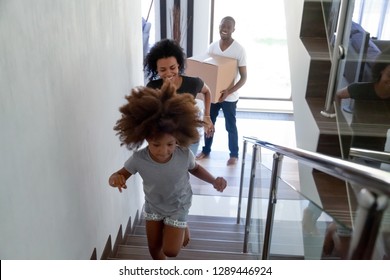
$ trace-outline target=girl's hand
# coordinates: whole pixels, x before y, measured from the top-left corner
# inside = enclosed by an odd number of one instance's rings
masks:
[[[224,192],[222,191],[226,188],[227,184],[227,183],[225,179],[221,177],[217,177],[214,182],[213,185],[216,190],[220,192]]]
[[[126,189],[127,188],[126,184],[126,180],[125,176],[122,175],[116,172],[111,175],[109,179],[109,184],[110,186],[118,188],[119,192],[122,192],[122,189]]]

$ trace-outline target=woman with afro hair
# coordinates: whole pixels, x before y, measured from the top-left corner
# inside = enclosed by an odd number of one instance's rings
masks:
[[[190,93],[197,102],[197,106],[204,107],[204,112],[202,112],[204,123],[204,132],[207,137],[211,137],[215,130],[210,118],[211,96],[210,90],[206,83],[199,77],[191,77],[184,74],[185,70],[186,56],[181,46],[175,41],[171,39],[162,39],[154,44],[145,58],[144,63],[144,69],[146,76],[149,80],[146,86],[157,89],[161,88],[165,80],[171,82],[176,88],[178,94],[186,93]],[[191,151],[196,155],[199,145],[199,141],[190,146]],[[196,97],[200,94],[200,98]]]

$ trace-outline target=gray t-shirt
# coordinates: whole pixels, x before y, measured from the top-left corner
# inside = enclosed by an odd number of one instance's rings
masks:
[[[127,171],[133,174],[139,173],[143,181],[143,186],[146,200],[151,208],[152,212],[165,216],[169,216],[178,211],[188,211],[191,205],[192,195],[192,191],[190,183],[190,176],[188,171],[194,168],[196,163],[193,153],[187,148],[177,147],[174,152],[171,159],[165,163],[159,163],[153,160],[149,154],[148,148],[147,147],[134,152],[132,156],[125,162],[124,167]]]

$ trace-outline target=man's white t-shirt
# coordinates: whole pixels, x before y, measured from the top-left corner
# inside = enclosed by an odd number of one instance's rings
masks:
[[[238,66],[239,67],[245,66],[247,65],[246,60],[246,53],[244,48],[235,40],[233,42],[225,51],[222,51],[219,44],[219,39],[218,41],[211,43],[208,49],[208,53],[211,55],[217,55],[232,58],[237,60]],[[239,95],[238,91],[235,92],[230,94],[225,100],[226,101],[230,102],[234,102],[238,100],[239,99]],[[235,83],[239,80],[239,72],[237,67],[237,72],[236,76]]]

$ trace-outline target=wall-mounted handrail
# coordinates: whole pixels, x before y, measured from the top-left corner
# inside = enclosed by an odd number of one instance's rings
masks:
[[[389,172],[340,159],[309,151],[297,148],[291,148],[273,144],[253,137],[244,137],[244,152],[248,142],[254,143],[254,155],[257,150],[256,146],[262,147],[271,150],[275,152],[274,161],[272,172],[274,180],[271,180],[270,193],[268,204],[267,217],[263,249],[263,259],[268,259],[270,246],[275,205],[276,203],[277,181],[276,179],[279,175],[279,162],[282,157],[286,156],[330,175],[365,187],[362,191],[363,194],[372,193],[374,198],[373,205],[381,205],[382,206],[370,209],[373,213],[369,215],[365,214],[367,205],[359,205],[361,215],[356,217],[356,228],[363,227],[370,220],[374,218],[379,221],[381,220],[382,214],[387,205],[390,195],[390,179]],[[374,249],[372,245],[372,238],[376,236],[379,230],[380,222],[377,222],[371,227],[363,231],[354,232],[352,237],[353,243],[350,248],[349,257],[357,259],[362,258],[366,258],[371,255]],[[244,253],[246,253],[251,215],[251,203],[254,184],[255,165],[256,157],[255,154],[252,158],[251,179],[249,189],[246,228],[244,240]],[[240,201],[242,193],[242,177],[240,183]],[[368,250],[361,251],[362,246]],[[237,222],[241,218],[238,213]],[[241,168],[244,169],[244,160]],[[369,236],[370,242],[366,241]],[[240,176],[243,176],[243,169]],[[359,246],[353,245],[358,243]],[[245,154],[242,158],[245,159]]]

